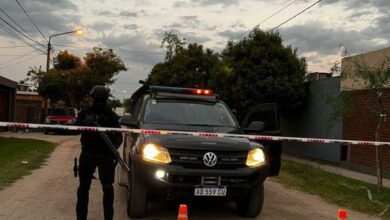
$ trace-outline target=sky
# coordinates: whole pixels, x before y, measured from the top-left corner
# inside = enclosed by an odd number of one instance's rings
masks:
[[[129,69],[125,72],[119,73],[116,81],[111,87],[114,97],[121,99],[128,98],[134,90],[139,87],[138,81],[146,78],[153,66],[164,59],[165,52],[161,47],[163,32],[173,32],[190,43],[199,43],[217,52],[221,51],[229,40],[237,41],[247,36],[250,30],[257,25],[264,30],[272,29],[312,4],[317,0],[177,0],[22,0],[18,0],[43,35],[41,35],[23,12],[16,0],[0,0],[0,17],[12,24],[18,29],[23,28],[32,39],[46,46],[48,35],[79,29],[85,31],[82,36],[70,34],[51,38],[55,53],[65,49],[78,56],[82,56],[96,46],[104,48],[113,48]],[[323,0],[316,5],[277,29],[283,40],[284,45],[290,45],[298,50],[298,55],[307,58],[309,72],[320,71],[329,72],[332,65],[341,59],[341,54],[346,51],[350,55],[390,47],[390,0]],[[29,67],[46,67],[46,55],[34,49],[10,35],[1,27],[8,26],[0,19],[0,75],[16,81],[25,79]],[[268,20],[263,20],[288,5],[289,6]],[[15,21],[21,27],[14,25],[7,15]]]

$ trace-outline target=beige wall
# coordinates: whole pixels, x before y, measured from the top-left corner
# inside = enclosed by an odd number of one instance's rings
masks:
[[[375,66],[381,65],[386,57],[390,57],[390,47],[387,48],[362,54],[354,56],[343,58],[341,62],[341,69],[343,74],[347,73],[347,75],[352,75],[354,67],[353,68],[354,63],[366,64],[366,65],[374,67]],[[350,76],[346,77],[342,77],[341,82],[341,86],[340,84],[341,91],[348,91],[365,89],[365,85],[364,81]],[[390,87],[390,83],[389,85],[386,87]]]

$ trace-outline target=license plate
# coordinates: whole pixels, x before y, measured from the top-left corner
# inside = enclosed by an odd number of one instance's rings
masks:
[[[226,196],[226,192],[227,192],[226,186],[195,186],[194,196]]]

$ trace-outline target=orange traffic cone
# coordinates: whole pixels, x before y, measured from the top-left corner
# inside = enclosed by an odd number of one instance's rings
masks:
[[[347,218],[347,211],[344,209],[339,209],[338,214],[338,220],[346,220]]]
[[[179,211],[178,215],[177,220],[188,220],[188,216],[187,205],[183,204],[182,203],[179,207]]]

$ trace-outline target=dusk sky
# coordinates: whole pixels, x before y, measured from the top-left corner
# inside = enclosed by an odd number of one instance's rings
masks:
[[[94,46],[113,49],[124,61],[128,68],[128,72],[121,72],[112,88],[114,95],[121,99],[129,96],[138,86],[138,80],[146,78],[153,65],[163,60],[165,51],[160,48],[163,32],[173,32],[191,42],[199,43],[218,52],[225,46],[228,40],[237,40],[248,35],[248,31],[275,12],[292,2],[290,6],[260,25],[261,29],[268,30],[278,25],[316,1],[312,0],[270,0],[167,0],[163,1],[151,0],[126,1],[118,0],[19,0],[43,34],[47,37],[52,34],[73,30],[80,28],[86,33],[82,36],[70,35],[59,36],[52,39],[55,53],[65,49],[81,57]],[[346,50],[352,55],[390,46],[390,0],[322,0],[319,4],[277,29],[282,37],[285,45],[291,45],[298,48],[298,54],[307,58],[309,71],[329,71],[333,63],[341,60],[340,51]],[[1,28],[4,23],[0,21],[0,75],[18,81],[26,78],[26,74],[30,66],[45,68],[46,55],[37,51],[11,36]],[[15,0],[0,0],[0,7],[37,41],[47,44],[45,40],[30,22]],[[0,17],[7,19],[6,15],[0,11]]]

